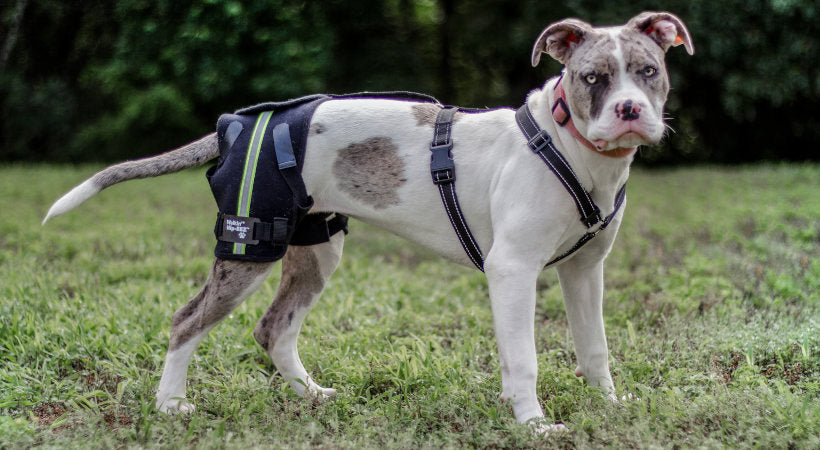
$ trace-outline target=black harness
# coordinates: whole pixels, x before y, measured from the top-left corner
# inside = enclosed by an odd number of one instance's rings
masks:
[[[516,122],[527,140],[529,148],[549,167],[572,197],[579,212],[581,222],[589,229],[600,223],[595,230],[587,231],[572,248],[548,262],[545,267],[557,263],[573,254],[608,226],[624,203],[626,185],[621,186],[615,197],[613,213],[601,218],[601,211],[581,184],[567,160],[556,147],[548,133],[537,125],[527,105],[525,104],[516,111]],[[478,269],[483,271],[484,262],[483,255],[468,227],[459,205],[454,185],[455,177],[455,169],[451,151],[453,144],[450,137],[453,117],[458,108],[450,107],[440,110],[435,124],[434,137],[431,147],[431,172],[434,183],[438,186],[446,212],[463,248],[472,262]]]

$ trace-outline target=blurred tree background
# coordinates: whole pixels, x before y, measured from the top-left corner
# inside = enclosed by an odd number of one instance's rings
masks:
[[[262,101],[281,100],[317,92],[336,93],[389,90],[410,90],[433,94],[444,103],[473,107],[519,106],[528,92],[561,69],[551,59],[534,70],[528,62],[532,43],[547,23],[574,16],[597,25],[623,23],[642,10],[667,10],[680,16],[692,31],[697,54],[690,58],[681,48],[669,50],[668,61],[673,88],[667,109],[674,132],[658,147],[642,151],[639,161],[651,165],[710,162],[733,163],[765,160],[820,160],[820,71],[819,5],[816,0],[671,0],[615,2],[592,0],[409,0],[326,1],[148,0],[3,0],[0,9],[0,161],[111,161],[153,154],[178,146],[212,130],[219,114]]]

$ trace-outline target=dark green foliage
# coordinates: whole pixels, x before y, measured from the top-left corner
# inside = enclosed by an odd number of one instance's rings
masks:
[[[10,48],[6,60],[0,62],[0,160],[114,160],[161,152],[210,131],[218,114],[260,101],[279,100],[315,92],[343,93],[370,90],[413,90],[434,94],[446,103],[475,107],[520,105],[527,93],[561,68],[551,59],[535,70],[528,65],[532,42],[545,25],[565,17],[578,17],[595,24],[618,24],[647,8],[675,12],[687,23],[694,37],[696,55],[691,58],[680,49],[672,49],[668,57],[673,88],[668,106],[669,124],[676,130],[660,147],[642,152],[640,160],[649,164],[820,159],[813,147],[820,138],[820,94],[818,8],[814,0],[730,0],[719,2],[680,0],[617,2],[569,0],[563,2],[480,0],[406,0],[295,2],[280,0],[266,2],[139,0],[75,2],[11,0],[0,5],[0,49]],[[14,26],[21,3],[25,7],[18,27]]]

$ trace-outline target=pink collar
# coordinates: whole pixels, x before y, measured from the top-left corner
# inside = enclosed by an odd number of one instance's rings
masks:
[[[555,86],[555,101],[552,108],[552,112],[553,118],[558,125],[567,129],[572,135],[577,140],[587,148],[600,155],[615,158],[620,158],[628,156],[635,151],[638,147],[624,148],[618,148],[607,151],[601,151],[591,142],[580,134],[573,122],[566,100],[566,94],[563,88],[563,74]]]

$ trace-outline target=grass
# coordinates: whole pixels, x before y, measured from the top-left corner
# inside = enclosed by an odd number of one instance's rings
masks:
[[[641,399],[614,406],[573,376],[574,354],[554,270],[541,274],[536,322],[539,366],[538,392],[547,415],[568,425],[570,433],[540,438],[514,422],[509,407],[499,401],[500,379],[486,284],[481,273],[452,265],[395,237],[353,222],[343,261],[316,310],[307,318],[299,344],[304,363],[321,384],[339,389],[338,399],[321,405],[301,400],[287,387],[250,333],[276,290],[278,273],[205,339],[191,365],[188,393],[199,409],[190,416],[166,416],[153,409],[153,397],[167,344],[171,314],[198,290],[209,268],[215,207],[201,170],[117,185],[70,214],[40,228],[39,222],[51,202],[98,167],[0,166],[0,447],[185,447],[210,448],[287,447],[396,448],[484,447],[733,447],[818,448],[820,438],[820,165],[768,165],[737,168],[702,168],[636,172],[630,180],[626,219],[607,265],[605,313],[613,373],[619,394],[632,393]]]

